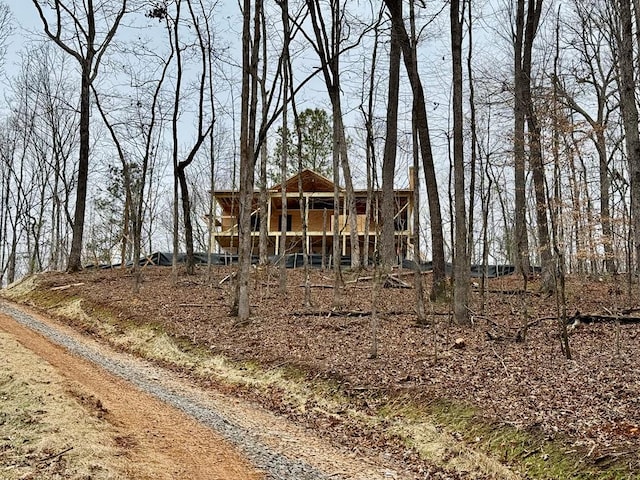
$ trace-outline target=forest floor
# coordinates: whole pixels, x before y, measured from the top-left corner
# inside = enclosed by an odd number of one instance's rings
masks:
[[[181,271],[175,283],[168,267],[145,267],[140,293],[133,292],[133,278],[125,270],[88,270],[77,274],[45,273],[4,293],[14,300],[36,306],[82,332],[196,379],[201,386],[255,401],[347,448],[393,456],[418,478],[509,478],[489,464],[491,458],[508,467],[516,478],[640,478],[640,326],[633,315],[640,306],[638,284],[628,292],[623,278],[571,277],[566,284],[566,313],[570,317],[578,313],[587,320],[603,320],[570,327],[571,361],[564,356],[559,336],[562,306],[554,296],[539,295],[537,279],[530,280],[525,293],[522,278],[513,275],[489,280],[484,300],[478,288],[472,289],[472,326],[455,326],[448,303],[427,303],[428,323],[416,324],[414,288],[382,288],[376,298],[376,356],[372,359],[372,272],[345,273],[346,287],[341,307],[334,307],[332,273],[311,270],[311,307],[304,308],[303,270],[288,270],[287,293],[279,293],[277,270],[255,269],[251,279],[252,322],[240,327],[229,314],[233,289],[232,268],[214,266],[209,279],[205,267],[190,276]],[[171,338],[176,348],[172,356],[154,354],[154,343]],[[412,285],[412,272],[396,271],[397,278]],[[199,363],[204,356],[216,359],[218,367]],[[430,286],[430,274],[422,274],[425,285]],[[220,370],[222,360],[234,368]],[[449,476],[429,477],[436,470]],[[488,455],[481,460],[472,451]]]

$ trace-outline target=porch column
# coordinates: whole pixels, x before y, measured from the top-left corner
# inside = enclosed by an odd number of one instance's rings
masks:
[[[342,235],[342,255],[346,257],[346,235],[347,227],[346,227],[342,224],[341,223]],[[343,199],[343,220],[346,221],[346,224],[349,225],[348,221],[347,212],[347,199],[345,194],[343,194],[341,198]]]
[[[309,223],[309,195],[308,193],[304,195],[304,207],[305,219],[304,219],[306,227],[306,248],[307,254],[310,254],[310,246]]]
[[[272,205],[272,197],[270,193],[268,198],[267,205],[267,234],[269,235],[271,231],[271,225]]]

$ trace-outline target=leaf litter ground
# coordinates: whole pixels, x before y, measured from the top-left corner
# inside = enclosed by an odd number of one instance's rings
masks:
[[[370,358],[372,341],[371,318],[373,290],[371,281],[347,282],[343,304],[338,310],[333,306],[332,273],[311,270],[312,309],[304,308],[303,270],[288,270],[288,291],[280,295],[276,270],[256,270],[251,277],[252,323],[239,328],[229,314],[233,289],[230,267],[215,267],[209,282],[204,268],[193,275],[179,274],[177,284],[172,283],[170,268],[154,267],[144,269],[140,293],[133,294],[133,278],[124,270],[85,271],[79,274],[46,274],[40,282],[45,289],[71,285],[63,294],[81,296],[91,304],[115,312],[133,322],[154,321],[170,333],[238,361],[256,361],[263,366],[294,366],[313,376],[337,381],[345,391],[353,393],[359,408],[375,408],[375,397],[404,396],[427,403],[443,399],[471,404],[490,421],[539,432],[550,438],[560,438],[595,461],[631,454],[637,464],[640,447],[640,324],[608,322],[584,324],[570,330],[571,361],[562,354],[559,336],[558,306],[555,296],[538,295],[536,280],[529,282],[528,291],[522,292],[522,278],[511,276],[489,280],[483,309],[478,287],[472,292],[472,327],[459,327],[452,323],[448,303],[427,304],[429,325],[417,326],[415,312],[415,289],[383,288],[378,298],[377,358]],[[623,310],[638,307],[638,285],[628,295],[620,279],[568,278],[566,298],[567,316],[577,312],[613,316]],[[334,429],[348,441],[353,432],[340,430],[341,426],[311,418],[299,418],[317,428]],[[398,271],[404,282],[413,282],[409,271]],[[525,341],[518,341],[524,325],[528,324]],[[278,409],[278,399],[274,397],[272,407]],[[431,276],[422,275],[427,286]],[[285,412],[299,417],[299,412]]]

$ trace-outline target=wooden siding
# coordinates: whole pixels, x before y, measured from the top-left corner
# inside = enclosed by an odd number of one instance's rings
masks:
[[[324,209],[326,208],[326,237],[327,253],[331,252],[334,214],[338,214],[341,238],[340,242],[343,253],[348,255],[350,251],[350,230],[345,213],[345,191],[340,192],[340,209],[334,210],[332,185],[326,178],[317,176],[308,170],[303,177],[306,187],[312,189],[304,191],[301,198],[293,178],[287,181],[287,187],[296,186],[295,191],[287,190],[287,213],[291,220],[291,227],[287,234],[287,253],[302,252],[302,221],[300,215],[300,202],[308,204],[307,219],[308,245],[311,253],[321,253]],[[212,234],[213,244],[230,253],[235,253],[237,249],[238,220],[237,215],[237,194],[229,191],[213,192],[218,208],[218,214]],[[356,200],[359,243],[364,247],[364,236],[368,225],[370,237],[369,249],[371,253],[378,242],[375,236],[378,226],[376,220],[381,192],[374,190],[371,205],[372,212],[368,222],[365,214],[367,191],[356,191]],[[396,236],[400,242],[402,251],[407,249],[406,240],[412,229],[411,218],[413,214],[412,190],[395,190],[396,216],[395,220]],[[269,254],[277,253],[280,234],[279,224],[281,215],[282,194],[276,187],[268,190],[268,246]],[[255,250],[258,245],[259,229],[254,227],[252,236]],[[257,212],[259,192],[255,192],[251,208]]]

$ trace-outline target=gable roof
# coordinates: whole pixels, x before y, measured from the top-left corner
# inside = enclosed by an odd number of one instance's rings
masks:
[[[298,191],[298,178],[302,178],[302,188],[304,192],[334,192],[334,183],[330,180],[322,175],[306,167],[302,172],[291,177],[284,182],[284,185],[287,191]],[[282,191],[282,183],[272,186],[271,191]]]

